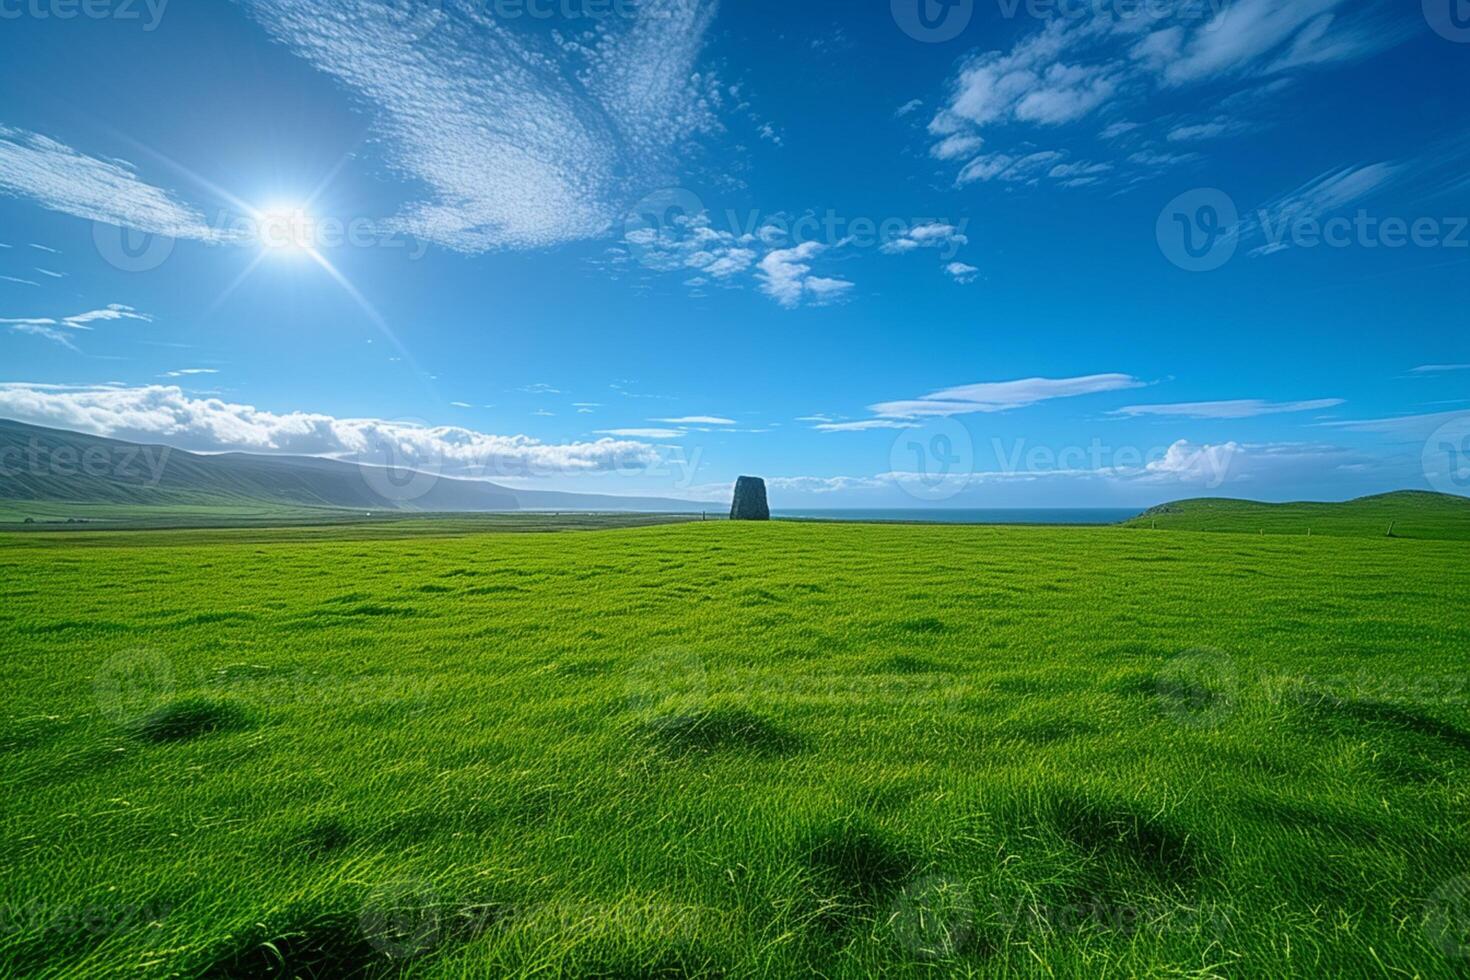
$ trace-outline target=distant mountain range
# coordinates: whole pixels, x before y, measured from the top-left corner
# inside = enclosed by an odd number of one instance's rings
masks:
[[[254,509],[439,512],[466,513],[518,511],[602,511],[690,513],[720,509],[709,504],[672,499],[513,489],[481,480],[461,479],[313,457],[237,454],[203,455],[157,445],[143,445],[0,419],[0,503],[19,505],[27,503],[101,505],[123,508]]]

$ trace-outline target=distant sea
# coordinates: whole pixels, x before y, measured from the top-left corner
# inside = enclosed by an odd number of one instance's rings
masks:
[[[773,517],[780,518],[858,522],[911,522],[961,524],[1038,525],[1100,525],[1118,523],[1140,515],[1141,511],[1130,509],[1062,509],[1028,508],[964,509],[952,508],[911,508],[907,509],[840,509],[772,510]]]

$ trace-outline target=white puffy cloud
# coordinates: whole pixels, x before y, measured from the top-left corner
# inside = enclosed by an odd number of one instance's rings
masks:
[[[813,274],[813,260],[835,248],[811,239],[789,247],[785,243],[790,231],[785,221],[768,220],[755,230],[738,233],[714,228],[707,210],[696,213],[679,213],[655,224],[641,224],[626,231],[624,243],[643,265],[658,272],[698,273],[684,284],[696,288],[711,284],[731,288],[747,285],[753,280],[763,293],[790,310],[808,302],[819,306],[842,297],[855,286],[848,280]]]
[[[943,258],[952,258],[961,247],[969,243],[969,239],[963,232],[961,227],[942,221],[928,221],[916,224],[883,243],[879,250],[886,254],[903,254],[926,248],[939,249]]]
[[[973,282],[979,277],[980,269],[962,262],[952,262],[945,266],[945,272],[959,284],[968,284]]]
[[[643,468],[658,463],[658,450],[644,443],[607,438],[589,442],[553,444],[524,435],[494,435],[454,426],[433,426],[402,420],[345,419],[309,412],[277,413],[214,398],[192,398],[175,386],[120,387],[116,386],[76,387],[3,382],[0,386],[0,416],[38,425],[67,429],[130,441],[159,442],[190,451],[307,455],[373,461],[389,446],[396,466],[432,467],[445,475],[483,476],[569,474],[591,474]]]
[[[1142,4],[1095,6],[1090,16],[1052,17],[1040,29],[1024,34],[1007,49],[983,51],[965,58],[958,66],[947,93],[929,125],[932,157],[960,164],[958,185],[996,179],[1038,180],[1044,175],[1013,168],[1061,129],[1122,105],[1137,117],[1163,117],[1169,110],[1161,106],[1180,87],[1260,78],[1358,58],[1400,41],[1408,32],[1384,27],[1386,4],[1373,0],[1214,0],[1208,3]],[[1213,139],[1248,131],[1250,124],[1223,117],[1199,123],[1175,124],[1169,135],[1176,143]],[[1101,130],[1101,140],[1136,139],[1137,123],[1115,121]],[[1157,162],[1184,163],[1193,157],[1146,149]],[[1072,187],[1098,182],[1073,178]],[[997,146],[1002,131],[1012,143]],[[988,153],[978,153],[983,139]]]
[[[844,295],[854,287],[854,283],[841,279],[813,276],[811,260],[827,251],[827,246],[817,241],[806,241],[792,248],[771,251],[759,262],[758,271],[762,291],[783,307],[795,308],[807,300],[820,304],[832,301]]]

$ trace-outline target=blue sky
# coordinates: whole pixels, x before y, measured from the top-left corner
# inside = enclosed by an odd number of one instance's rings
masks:
[[[776,506],[1139,506],[1196,495],[1335,499],[1407,486],[1470,493],[1470,228],[1469,23],[1450,5],[1335,0],[893,0],[889,3],[655,0],[242,0],[210,4],[133,0],[2,0],[0,18],[0,416],[187,448],[376,457],[522,486],[721,500],[739,473],[765,475]]]

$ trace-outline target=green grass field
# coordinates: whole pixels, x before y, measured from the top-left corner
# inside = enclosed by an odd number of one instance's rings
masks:
[[[472,525],[407,536],[389,528],[0,535],[0,650],[5,658],[0,715],[0,977],[215,977],[1150,976],[1455,977],[1470,965],[1469,565],[1463,543],[1401,539],[1084,529],[716,523],[542,535],[492,534]]]
[[[1200,499],[1177,502],[1154,508],[1127,524],[1167,530],[1218,531],[1275,535],[1314,535],[1470,541],[1470,498],[1425,492],[1404,491],[1337,503],[1310,502],[1277,504],[1231,499]]]

